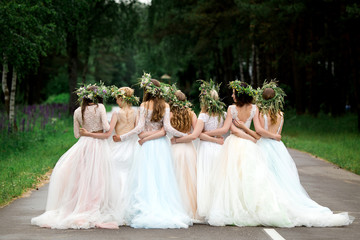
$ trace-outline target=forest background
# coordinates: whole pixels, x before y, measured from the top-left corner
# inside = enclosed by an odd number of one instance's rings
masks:
[[[17,174],[14,166],[1,164],[13,160],[14,153],[29,149],[33,141],[47,142],[49,133],[54,139],[62,138],[62,129],[71,132],[71,114],[77,106],[74,90],[82,84],[95,83],[101,80],[107,85],[128,86],[135,88],[137,96],[143,96],[137,84],[143,72],[150,72],[154,78],[170,83],[176,83],[199,111],[197,79],[212,80],[222,84],[220,95],[225,103],[231,104],[231,93],[227,86],[230,81],[237,79],[247,82],[256,88],[266,79],[277,79],[287,95],[286,102],[285,143],[289,146],[311,152],[327,159],[336,154],[345,158],[340,166],[360,174],[359,145],[360,117],[360,4],[355,0],[155,0],[147,4],[131,0],[0,0],[0,70],[2,74],[0,113],[1,150],[0,173],[13,180]],[[63,145],[58,154],[65,152],[75,141],[67,135],[67,144]],[[321,143],[326,143],[321,154],[315,153]],[[54,164],[59,156],[55,156],[51,163],[40,168],[44,169]],[[307,141],[317,135],[317,145]],[[334,140],[339,140],[339,145],[328,147]],[[327,141],[321,137],[327,134],[331,135]],[[354,152],[351,158],[344,153]],[[13,181],[9,189],[18,183]]]

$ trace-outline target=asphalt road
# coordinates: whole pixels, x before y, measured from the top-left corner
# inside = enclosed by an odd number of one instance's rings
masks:
[[[312,199],[336,212],[346,211],[356,218],[352,225],[345,227],[323,228],[314,228],[298,227],[289,229],[275,228],[267,232],[278,234],[272,237],[265,231],[263,227],[242,227],[242,228],[230,226],[224,227],[213,227],[206,225],[196,224],[188,229],[170,229],[166,230],[156,229],[151,230],[141,229],[133,229],[129,227],[121,227],[117,230],[96,229],[82,230],[58,230],[46,229],[30,225],[30,219],[44,212],[48,188],[48,184],[38,190],[33,191],[29,197],[19,199],[4,208],[0,209],[0,240],[21,240],[62,239],[75,240],[112,239],[134,239],[139,240],[146,239],[150,240],[171,239],[220,239],[269,240],[274,239],[279,240],[284,239],[288,240],[309,239],[324,239],[328,240],[333,239],[356,240],[360,239],[360,227],[359,223],[360,213],[360,176],[341,169],[323,160],[315,158],[306,153],[304,153],[294,150],[290,150],[298,168],[302,184],[308,192]]]

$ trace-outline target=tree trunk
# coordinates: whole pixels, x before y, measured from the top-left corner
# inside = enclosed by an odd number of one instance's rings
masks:
[[[241,55],[239,55],[239,61],[240,75],[240,79],[241,81],[245,81],[244,75],[244,71],[242,61],[243,61]]]
[[[17,74],[16,70],[14,67],[13,71],[11,87],[10,99],[9,112],[9,122],[13,130],[17,131],[17,126],[15,120],[15,98],[16,90]]]
[[[253,42],[252,46],[252,50],[251,63],[251,71],[249,71],[251,80],[251,83],[250,83],[253,87],[254,85],[254,84],[256,76],[253,75],[256,75],[255,62],[255,46]]]
[[[256,81],[257,85],[254,87],[259,87],[261,86],[260,77],[260,64],[259,55],[259,51],[257,47],[254,48],[256,49],[255,53],[256,59],[255,57],[256,67]]]
[[[67,43],[68,64],[69,86],[70,97],[69,102],[69,113],[73,115],[73,113],[77,107],[77,96],[74,92],[77,86],[77,79],[78,75],[77,71],[78,55],[78,44],[76,36],[76,33],[70,32],[69,32],[66,39]]]
[[[86,75],[88,71],[88,67],[90,52],[90,40],[88,40],[86,44],[87,44],[85,51],[85,62],[83,67],[82,76],[82,83],[85,84],[86,80]]]
[[[8,67],[7,59],[5,55],[3,57],[3,65],[2,82],[2,89],[4,94],[5,106],[6,111],[9,115],[9,103],[10,99],[9,90],[7,83],[7,79]]]

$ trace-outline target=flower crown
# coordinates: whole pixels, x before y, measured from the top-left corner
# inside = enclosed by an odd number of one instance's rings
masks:
[[[218,93],[219,93],[220,87],[221,84],[216,85],[214,81],[211,78],[209,82],[207,82],[203,80],[198,80],[201,84],[199,88],[200,92],[200,102],[201,106],[205,106],[207,107],[207,111],[209,115],[218,114],[218,115],[223,117],[224,119],[224,114],[226,107],[225,103],[224,103],[218,99],[214,99],[211,95],[211,91],[214,90]]]
[[[231,81],[229,84],[229,86],[233,89],[239,94],[245,94],[249,96],[254,97],[257,93],[257,91],[252,88],[251,85],[246,84],[247,86],[245,87],[241,85],[244,83],[246,83],[238,80],[234,80],[236,81]]]
[[[171,107],[187,108],[191,108],[192,104],[192,103],[187,100],[183,101],[179,100],[175,94],[178,90],[175,84],[171,85],[165,83],[161,83],[164,94],[165,101],[168,102]]]
[[[77,89],[76,89],[75,93],[77,94],[78,98],[78,102],[81,103],[85,98],[90,100],[95,103],[99,102],[98,101],[98,98],[102,98],[105,100],[109,95],[109,89],[105,86],[103,82],[100,81],[100,85],[98,87],[95,82],[95,84],[88,84],[87,86],[83,86]]]
[[[131,105],[138,105],[140,100],[139,101],[139,97],[132,95],[130,96],[126,96],[126,93],[124,89],[121,89],[113,85],[113,86],[110,87],[111,96],[116,99],[116,98],[120,96],[125,102]]]
[[[159,87],[155,86],[151,80],[151,76],[150,73],[145,73],[145,71],[143,75],[140,79],[140,87],[146,89],[144,90],[154,96],[163,97],[163,95],[164,95],[162,90],[161,87]]]
[[[286,95],[284,91],[279,87],[278,88],[276,79],[271,79],[269,83],[265,80],[261,89],[258,89],[258,93],[256,97],[256,104],[258,107],[260,112],[264,114],[268,114],[270,112],[276,113],[283,110],[284,106],[284,98]],[[266,100],[262,97],[264,90],[267,88],[271,88],[275,91],[275,96],[273,98]]]

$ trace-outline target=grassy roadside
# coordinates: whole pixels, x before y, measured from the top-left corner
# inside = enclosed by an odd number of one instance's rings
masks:
[[[327,115],[321,114],[316,118],[306,115],[299,116],[292,113],[286,113],[283,131],[283,141],[287,147],[298,149],[327,160],[337,165],[342,168],[346,169],[360,175],[360,135],[357,130],[357,116],[353,114],[348,114],[344,116],[336,118],[332,118]]]
[[[49,130],[23,133],[21,132],[13,136],[9,136],[5,139],[3,134],[1,141],[2,145],[1,149],[0,170],[0,207],[5,205],[13,199],[21,195],[29,189],[33,189],[42,179],[47,171],[53,168],[61,155],[78,140],[73,137],[72,119],[68,118],[61,121],[57,126],[58,130],[54,131]]]

